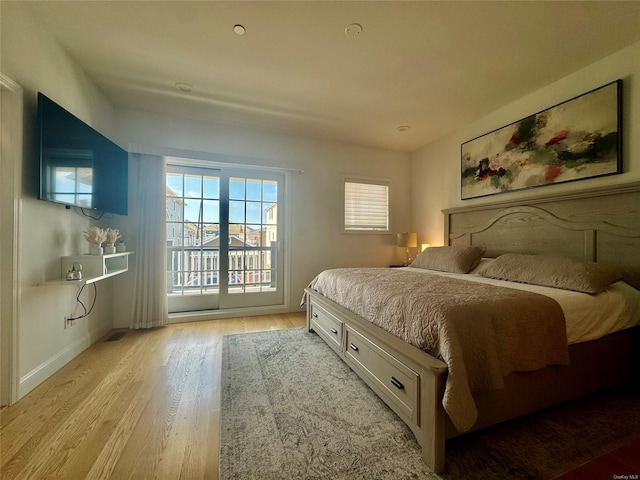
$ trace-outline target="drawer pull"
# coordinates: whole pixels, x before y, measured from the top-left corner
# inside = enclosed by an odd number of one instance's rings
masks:
[[[331,332],[334,334],[337,334],[338,332],[335,328],[331,328]]]
[[[318,318],[318,314],[317,313],[313,313],[312,315],[314,318]]]
[[[404,385],[394,377],[392,375],[391,379],[391,383],[396,387],[401,390],[405,389],[404,388]]]
[[[350,347],[351,349],[355,351],[358,351],[359,350],[357,346],[356,346],[352,343],[351,342]]]

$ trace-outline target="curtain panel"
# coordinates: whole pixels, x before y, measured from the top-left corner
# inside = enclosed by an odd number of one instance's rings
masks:
[[[166,215],[165,197],[166,181],[166,165],[163,157],[145,154],[132,154],[130,160],[134,162],[135,179],[137,183],[130,215],[132,215],[136,230],[134,264],[135,277],[133,310],[131,328],[136,329],[151,328],[166,325],[168,321],[166,264],[166,229],[165,225]]]

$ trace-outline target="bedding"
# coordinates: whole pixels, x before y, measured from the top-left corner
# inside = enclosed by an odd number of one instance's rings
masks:
[[[467,275],[457,275],[440,272],[430,272],[434,274],[453,276],[471,281],[533,292],[547,296],[557,301],[563,310],[566,326],[568,344],[573,344],[597,339],[609,334],[624,330],[640,324],[640,292],[622,280],[612,284],[604,291],[598,294],[588,294],[564,289],[493,279],[480,276],[477,273],[482,267],[496,260],[483,258],[477,267]]]
[[[504,376],[513,371],[531,371],[553,364],[568,365],[568,351],[565,322],[561,306],[554,299],[536,293],[465,280],[446,275],[411,271],[415,269],[347,268],[323,271],[309,284],[312,289],[403,340],[442,360],[447,364],[448,372],[442,404],[457,429],[462,432],[470,429],[478,418],[472,395],[473,391],[502,388]]]
[[[490,278],[553,287],[587,293],[597,294],[607,289],[610,285],[623,277],[623,272],[610,266],[593,262],[587,262],[553,256],[541,255],[511,254],[503,254],[477,271],[479,275]]]

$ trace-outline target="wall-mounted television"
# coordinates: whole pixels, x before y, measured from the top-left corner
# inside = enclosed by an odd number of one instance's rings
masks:
[[[128,215],[128,153],[124,150],[43,94],[38,92],[38,110],[40,177],[39,199],[101,212],[122,215]]]

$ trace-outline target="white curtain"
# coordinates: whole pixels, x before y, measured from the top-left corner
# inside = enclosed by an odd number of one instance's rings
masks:
[[[143,154],[134,154],[129,159],[134,162],[134,180],[137,184],[130,212],[135,224],[135,254],[133,255],[135,278],[133,310],[131,328],[136,329],[159,327],[168,323],[167,287],[166,266],[166,199],[166,168],[164,158],[160,156]]]

